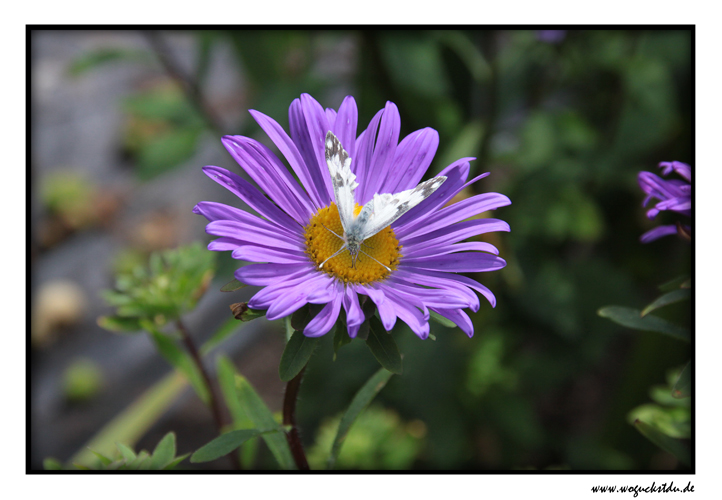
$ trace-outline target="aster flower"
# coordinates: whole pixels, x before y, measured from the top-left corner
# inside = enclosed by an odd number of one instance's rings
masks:
[[[304,329],[305,336],[318,337],[331,331],[343,306],[349,335],[354,338],[365,320],[361,305],[365,297],[374,302],[385,330],[390,330],[400,318],[423,340],[429,336],[429,316],[431,310],[457,324],[469,337],[473,335],[473,324],[463,309],[479,310],[478,292],[495,307],[495,297],[487,287],[461,274],[498,270],[507,265],[493,245],[481,241],[462,242],[470,237],[493,231],[510,231],[507,222],[492,218],[466,219],[511,203],[506,196],[496,193],[480,194],[446,206],[462,189],[487,176],[488,172],[467,181],[472,158],[461,158],[438,174],[447,178],[437,190],[386,228],[364,241],[363,250],[354,264],[347,250],[329,259],[344,243],[337,235],[344,235],[335,201],[334,189],[325,157],[325,138],[329,130],[336,136],[351,159],[351,168],[359,185],[355,191],[356,212],[377,193],[396,193],[416,187],[429,167],[438,146],[438,133],[429,127],[412,133],[399,142],[400,119],[397,107],[390,102],[374,116],[367,129],[357,135],[357,106],[352,96],[346,97],[338,110],[325,109],[307,93],[300,96],[289,108],[290,137],[274,119],[251,109],[250,113],[289,163],[293,175],[265,145],[244,136],[224,136],[223,144],[260,190],[236,174],[212,165],[203,169],[208,176],[238,196],[261,217],[215,202],[200,202],[193,211],[208,218],[207,233],[220,237],[209,244],[209,250],[232,251],[232,257],[253,263],[235,271],[236,279],[246,284],[264,287],[249,300],[249,308],[265,310],[268,320],[284,318],[309,303],[324,305]]]
[[[642,205],[646,207],[652,198],[660,200],[647,213],[648,219],[654,219],[660,211],[672,211],[690,217],[691,213],[691,167],[685,163],[674,161],[672,162],[660,162],[658,167],[662,168],[662,175],[666,176],[674,171],[684,179],[663,179],[650,172],[639,172],[638,181],[640,188],[647,194]],[[640,242],[647,243],[664,236],[677,233],[689,240],[691,233],[690,226],[679,223],[674,225],[663,225],[644,233],[640,238]]]

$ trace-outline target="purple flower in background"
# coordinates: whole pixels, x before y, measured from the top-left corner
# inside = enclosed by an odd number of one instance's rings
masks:
[[[639,173],[638,178],[639,187],[647,194],[642,205],[646,207],[652,197],[660,200],[647,213],[648,219],[654,219],[660,211],[673,211],[688,217],[691,217],[691,167],[685,163],[675,161],[671,162],[662,162],[658,165],[662,170],[662,174],[666,176],[674,171],[686,180],[663,179],[652,173],[643,171]],[[691,230],[690,226],[678,223],[674,225],[663,225],[644,233],[640,238],[641,242],[647,243],[666,235],[678,233],[684,238],[689,240],[691,236]]]
[[[567,30],[536,30],[535,33],[537,40],[547,43],[553,44],[557,44],[562,42],[565,38],[567,34]]]
[[[208,218],[207,233],[220,237],[209,244],[209,250],[233,252],[232,257],[253,263],[237,270],[234,277],[243,283],[264,287],[247,303],[249,308],[265,310],[268,320],[284,318],[308,303],[325,305],[302,332],[314,338],[330,331],[344,307],[349,336],[355,337],[365,319],[359,296],[367,296],[376,306],[385,329],[390,331],[399,317],[422,339],[429,336],[429,314],[432,310],[458,325],[468,335],[473,336],[473,324],[463,309],[479,310],[477,291],[495,306],[495,297],[489,289],[474,280],[459,274],[499,270],[506,264],[494,246],[480,241],[461,242],[470,237],[493,231],[509,231],[508,224],[498,219],[470,217],[510,204],[508,197],[497,193],[480,194],[446,206],[461,190],[489,174],[483,174],[467,181],[472,158],[463,158],[446,167],[439,175],[447,178],[437,190],[388,226],[364,241],[355,263],[347,250],[330,258],[344,243],[337,235],[344,234],[335,200],[334,188],[325,157],[325,136],[331,130],[351,159],[350,167],[359,183],[354,193],[357,211],[378,193],[396,193],[416,187],[429,167],[438,146],[438,132],[429,128],[418,130],[399,141],[400,119],[397,107],[390,102],[374,116],[367,129],[357,135],[358,108],[352,96],[346,97],[338,110],[324,108],[308,94],[301,95],[289,108],[290,137],[275,120],[257,111],[249,111],[287,160],[293,175],[265,145],[244,136],[225,136],[221,142],[261,190],[236,174],[215,166],[206,166],[203,172],[247,203],[260,217],[236,208],[213,202],[200,202],[193,211]]]

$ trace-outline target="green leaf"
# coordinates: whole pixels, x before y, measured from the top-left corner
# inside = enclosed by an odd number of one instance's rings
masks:
[[[189,381],[202,401],[209,405],[210,397],[208,389],[198,368],[189,355],[185,352],[170,338],[156,330],[152,324],[145,320],[141,320],[141,323],[145,329],[149,329],[153,341],[161,355],[173,366],[187,376]]]
[[[192,454],[190,461],[193,463],[198,463],[212,461],[226,455],[242,445],[248,440],[263,433],[257,429],[242,429],[236,430],[223,434],[200,448]],[[278,428],[267,432],[279,432]]]
[[[219,290],[222,292],[232,292],[238,290],[247,286],[247,285],[235,279],[233,279],[225,285]]]
[[[307,304],[293,313],[291,320],[291,324],[294,330],[302,332],[308,324],[320,311],[323,307],[323,305],[317,304]]]
[[[113,332],[124,332],[133,333],[143,331],[139,323],[138,318],[131,317],[109,316],[99,316],[97,322],[100,327]]]
[[[682,288],[688,288],[690,283],[690,278],[686,274],[675,278],[659,286],[659,289],[664,292],[667,292]]]
[[[133,444],[164,414],[180,393],[187,385],[186,377],[175,370],[146,391],[137,399],[97,433],[68,462],[89,463],[94,458],[91,449],[108,456],[114,454],[116,449],[116,442]]]
[[[691,289],[687,288],[670,291],[655,300],[643,310],[640,315],[645,316],[650,312],[670,304],[690,299],[691,295]]]
[[[124,469],[129,470],[140,470],[147,460],[150,464],[150,456],[147,451],[143,450],[136,456],[135,459],[127,463]]]
[[[337,433],[333,443],[328,462],[328,469],[333,469],[345,438],[355,420],[374,398],[383,388],[393,374],[385,369],[380,369],[367,381],[355,395],[348,408],[341,419]]]
[[[173,470],[178,464],[184,460],[189,456],[190,456],[190,452],[185,454],[177,457],[168,464],[162,468],[164,469],[162,470]]]
[[[279,368],[279,374],[282,381],[287,382],[293,379],[306,365],[313,353],[317,345],[319,339],[305,336],[302,332],[296,331],[288,342],[281,357]]]
[[[338,350],[345,345],[350,343],[352,340],[348,333],[346,323],[340,316],[336,323],[335,328],[333,340],[334,355],[333,359],[335,361]]]
[[[447,328],[455,328],[458,326],[450,320],[442,316],[435,311],[429,310],[430,318],[431,319],[444,326]]]
[[[123,61],[144,62],[151,62],[153,58],[149,52],[135,49],[105,48],[100,48],[95,50],[83,53],[78,57],[71,61],[68,71],[71,76],[77,77],[90,70],[105,64]]]
[[[116,446],[126,462],[130,462],[136,459],[136,455],[134,451],[129,447],[121,443],[116,443]]]
[[[391,334],[385,331],[381,322],[378,318],[373,317],[369,320],[370,324],[369,333],[366,343],[372,353],[383,367],[393,373],[402,374],[402,361],[400,353],[396,344]]]
[[[635,309],[619,306],[607,306],[598,311],[599,316],[608,318],[621,325],[638,330],[658,332],[668,335],[679,340],[690,341],[690,333],[688,329],[676,325],[656,316],[649,315],[642,317],[640,311]]]
[[[176,449],[176,438],[174,432],[168,432],[158,444],[154,450],[150,464],[150,469],[155,470],[161,470],[174,460]]]
[[[674,385],[672,392],[672,396],[679,399],[684,398],[690,397],[692,392],[691,383],[691,373],[692,369],[690,360],[683,369]]]
[[[267,310],[256,310],[248,308],[246,301],[239,303],[230,304],[230,308],[235,319],[245,322],[250,321],[259,317],[265,316]]]
[[[58,460],[54,458],[50,457],[43,459],[43,466],[44,470],[61,470],[64,468],[63,467],[62,463]]]
[[[233,419],[235,429],[253,428],[253,422],[246,413],[243,405],[239,400],[235,385],[236,370],[232,362],[227,357],[220,355],[217,360],[217,371],[219,383],[224,399]],[[241,461],[244,466],[250,466],[254,461],[258,445],[258,439],[253,439],[242,446],[241,453]]]
[[[662,433],[650,425],[640,420],[635,420],[634,425],[638,431],[657,446],[670,453],[687,466],[691,465],[691,455],[689,450],[681,441],[668,436]]]
[[[90,450],[99,460],[104,466],[108,466],[112,461],[111,459],[93,450]]]
[[[240,375],[236,375],[235,380],[236,391],[243,410],[253,423],[253,426],[258,429],[280,429],[279,425],[276,421],[272,413],[258,395],[246,378]],[[282,469],[287,470],[295,470],[296,466],[284,433],[274,433],[261,435]]]

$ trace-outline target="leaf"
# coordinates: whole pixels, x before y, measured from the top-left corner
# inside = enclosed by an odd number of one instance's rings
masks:
[[[97,322],[100,327],[113,332],[124,332],[133,333],[142,331],[138,319],[139,318],[115,316],[99,316]]]
[[[690,397],[692,392],[691,383],[691,374],[692,370],[690,361],[683,369],[674,385],[672,392],[672,396],[679,399],[684,398]]]
[[[279,368],[279,374],[282,381],[287,382],[293,379],[306,365],[313,353],[318,343],[318,338],[314,338],[308,337],[299,331],[296,331],[288,342],[281,357]]]
[[[108,466],[112,461],[111,459],[99,453],[92,450],[90,450],[100,461],[104,466]]]
[[[606,317],[621,325],[638,330],[658,332],[668,335],[679,340],[690,341],[690,334],[689,330],[669,322],[659,317],[650,315],[642,317],[640,311],[635,309],[619,306],[608,306],[598,310],[598,315],[602,317]]]
[[[350,343],[352,340],[348,333],[346,323],[340,316],[336,323],[335,328],[333,340],[334,355],[333,359],[335,361],[338,350],[345,345]]]
[[[272,413],[258,395],[246,378],[240,375],[236,375],[235,380],[236,391],[243,410],[248,416],[253,423],[254,427],[258,429],[281,429]],[[296,466],[284,433],[275,433],[261,435],[282,469],[287,470],[295,470]]]
[[[355,420],[374,398],[383,388],[393,374],[389,371],[382,368],[373,375],[361,388],[355,395],[348,408],[341,419],[337,433],[333,443],[330,455],[328,461],[327,469],[333,469],[341,449],[342,444]]]
[[[435,312],[436,311],[429,310],[430,318],[447,328],[455,328],[458,326],[448,319]]]
[[[646,307],[640,314],[645,317],[648,313],[667,305],[689,299],[691,296],[691,289],[686,288],[671,291],[659,297]]]
[[[64,468],[63,467],[62,463],[58,460],[54,458],[50,457],[43,459],[43,466],[44,470],[61,470]]]
[[[662,433],[650,425],[637,419],[633,424],[638,431],[657,446],[670,453],[687,466],[691,466],[691,456],[689,450],[681,441],[668,436]]]
[[[302,332],[315,315],[318,314],[323,306],[315,304],[307,304],[295,312],[291,317],[291,325],[294,330]]]
[[[172,462],[175,456],[176,450],[176,438],[174,432],[170,432],[163,437],[163,438],[157,445],[153,453],[150,464],[150,469],[154,470],[158,470],[162,469]]]
[[[126,462],[130,462],[136,459],[136,454],[132,449],[125,445],[121,443],[116,443],[116,446]]]
[[[179,372],[173,371],[150,388],[98,432],[71,458],[68,462],[90,463],[94,456],[91,449],[108,456],[114,454],[116,449],[116,442],[133,444],[164,414],[180,393],[187,385],[186,377]]]
[[[162,470],[173,470],[178,464],[184,460],[189,456],[190,456],[190,453],[187,453],[177,457],[168,464],[162,468],[164,469]]]
[[[100,48],[83,54],[71,61],[68,71],[71,76],[77,77],[90,70],[105,64],[123,61],[144,62],[150,62],[154,59],[149,52],[135,49],[105,48]]]
[[[235,279],[233,279],[225,285],[219,290],[222,292],[232,292],[238,290],[247,286],[247,285]]]
[[[669,292],[681,288],[688,288],[690,283],[690,279],[688,275],[685,274],[675,278],[659,286],[659,289],[664,292]]]
[[[391,334],[385,331],[381,322],[378,318],[373,317],[369,320],[370,324],[369,333],[366,343],[372,353],[383,367],[393,373],[402,374],[402,361],[400,353],[396,344]]]
[[[262,434],[258,429],[242,429],[228,432],[216,438],[200,448],[192,454],[190,461],[193,463],[200,463],[215,460],[230,453],[250,439]],[[269,432],[279,432],[277,428]]]
[[[208,389],[197,366],[186,352],[182,350],[173,340],[158,331],[147,320],[141,320],[141,324],[143,324],[145,329],[152,328],[149,332],[156,347],[162,356],[173,366],[185,374],[201,400],[207,405],[210,400]]]

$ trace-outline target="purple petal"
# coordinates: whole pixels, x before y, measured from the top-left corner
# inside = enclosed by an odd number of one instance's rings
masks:
[[[325,159],[325,137],[330,128],[324,110],[320,104],[308,94],[302,94],[300,99],[294,100],[289,111],[291,130],[291,136],[298,147],[309,171],[311,172],[321,197],[326,200],[325,207],[333,198],[333,190],[330,177]]]
[[[414,231],[403,232],[406,237],[417,236],[429,233],[435,230],[461,221],[489,210],[494,210],[500,207],[510,205],[511,203],[507,196],[496,193],[486,193],[471,197],[444,208],[428,217],[423,224],[417,225]]]
[[[648,243],[655,240],[667,235],[675,234],[677,233],[677,229],[675,225],[664,225],[653,229],[645,233],[639,238],[642,243]]]
[[[386,298],[385,302],[391,303],[397,316],[408,325],[413,332],[422,339],[428,338],[429,331],[428,312],[423,313],[416,307],[410,304],[406,297],[396,293],[391,287],[385,286],[384,291]]]
[[[403,277],[408,280],[414,282],[427,286],[443,286],[452,287],[456,285],[467,286],[475,290],[484,296],[490,303],[493,308],[496,304],[495,295],[485,286],[470,278],[459,274],[442,272],[410,267],[401,266],[396,271],[397,275]]]
[[[368,296],[375,304],[379,313],[379,316],[384,327],[389,332],[394,326],[397,318],[393,303],[391,301],[387,301],[384,292],[375,285],[357,285],[356,288],[357,292]]]
[[[282,153],[297,176],[305,188],[309,197],[316,208],[320,208],[328,205],[328,201],[323,194],[325,193],[324,186],[320,173],[317,168],[309,167],[306,164],[296,145],[277,122],[262,113],[254,110],[250,110],[251,114],[260,126]]]
[[[326,108],[325,111],[327,121],[330,130],[333,130],[335,124],[337,113],[334,109],[330,108]]]
[[[208,244],[207,249],[213,251],[231,251],[235,250],[239,246],[245,244],[245,242],[231,237],[222,237],[212,241]]]
[[[438,309],[434,308],[433,311],[455,323],[469,338],[473,337],[474,331],[473,324],[468,316],[464,311],[456,309]]]
[[[419,184],[431,163],[437,150],[439,142],[438,132],[430,128],[426,128],[414,132],[405,137],[397,147],[389,174],[380,192],[394,193],[410,189]]]
[[[334,325],[338,317],[344,294],[342,289],[343,285],[336,282],[335,296],[332,302],[327,303],[324,307],[306,326],[303,333],[309,337],[318,337],[327,333]]]
[[[365,317],[359,302],[357,293],[353,288],[353,286],[346,286],[343,301],[343,306],[346,312],[347,330],[350,338],[355,338],[361,326],[365,320]]]
[[[248,302],[248,306],[253,309],[268,309],[273,302],[285,295],[294,288],[303,284],[306,295],[318,287],[325,287],[329,279],[324,273],[316,273],[310,274],[304,271],[299,271],[276,283],[266,286],[252,297]]]
[[[367,166],[366,171],[365,183],[360,185],[357,191],[360,204],[364,204],[378,192],[383,185],[392,163],[398,143],[400,128],[400,117],[396,105],[391,102],[387,102],[380,123],[379,131],[373,149],[373,153],[370,162]]]
[[[352,160],[355,159],[356,147],[356,137],[358,117],[357,107],[353,96],[347,96],[339,108],[335,123],[333,127],[333,131]]]
[[[499,253],[498,249],[489,243],[483,242],[466,242],[462,243],[451,244],[445,243],[432,246],[418,245],[404,248],[403,253],[403,257],[415,257],[435,255],[442,255],[465,251],[478,251],[489,252],[498,255]]]
[[[435,307],[438,302],[438,296],[445,296],[450,294],[455,297],[455,305],[439,306],[442,307],[454,307],[459,308],[470,307],[474,312],[478,310],[480,306],[478,298],[470,288],[458,282],[441,278],[432,278],[421,275],[397,269],[393,276],[395,282],[406,284],[407,288],[422,289],[416,285],[421,285],[434,288],[425,288],[427,297],[423,297],[428,307]],[[444,298],[440,300],[448,300]]]
[[[394,292],[405,294],[419,300],[421,304],[415,304],[423,310],[428,307],[454,308],[479,307],[478,299],[471,291],[463,292],[457,292],[457,289],[447,289],[443,291],[436,289],[424,288],[408,283],[405,280],[394,277],[390,277],[387,283],[393,283]]]
[[[397,234],[398,239],[404,248],[411,250],[414,245],[421,245],[428,248],[443,244],[449,244],[459,242],[469,237],[490,232],[501,231],[509,231],[510,229],[507,223],[498,219],[487,218],[485,219],[476,219],[451,225],[417,237],[409,238]]]
[[[261,194],[256,188],[236,174],[222,168],[214,166],[207,166],[202,169],[209,177],[233,193],[237,196],[262,216],[281,227],[291,232],[298,232],[300,226],[287,214],[280,209]]]
[[[355,194],[357,203],[361,204],[365,204],[367,200],[360,196],[359,192],[367,182],[368,173],[370,169],[373,155],[373,148],[378,128],[379,123],[385,110],[379,110],[371,121],[367,129],[360,134],[356,142],[356,157],[352,158],[351,167],[357,177],[356,181],[360,184]]]
[[[668,175],[672,171],[676,171],[680,176],[684,177],[687,181],[691,182],[691,169],[690,165],[677,161],[671,162],[660,162],[658,166],[663,169],[663,175]]]
[[[305,242],[294,235],[291,237],[278,231],[271,231],[264,227],[246,224],[242,222],[231,220],[221,220],[210,222],[206,227],[206,232],[211,235],[234,238],[238,240],[242,241],[246,244],[264,246],[273,248],[293,250],[303,253],[305,250]]]
[[[234,275],[237,280],[248,285],[265,286],[273,284],[286,278],[292,279],[301,275],[300,273],[313,274],[313,266],[309,263],[299,263],[295,264],[253,264],[245,266],[236,270]]]
[[[398,236],[410,232],[412,228],[419,224],[423,224],[427,216],[435,211],[444,205],[450,200],[462,189],[469,172],[470,166],[466,158],[457,161],[442,171],[438,176],[447,176],[446,180],[434,193],[421,203],[404,214],[391,225]]]
[[[241,245],[232,252],[233,259],[243,260],[251,262],[285,264],[293,264],[308,263],[308,256],[303,252],[299,252],[288,250],[277,250],[272,248],[255,245]]]
[[[503,258],[483,253],[462,253],[439,256],[404,259],[401,263],[405,266],[424,269],[458,273],[479,272],[484,272],[498,270],[504,268],[506,264]]]
[[[307,224],[315,211],[306,193],[302,191],[296,181],[273,153],[264,145],[254,140],[240,136],[225,136],[222,141],[227,150],[249,175],[271,199],[298,222],[303,225]]]

